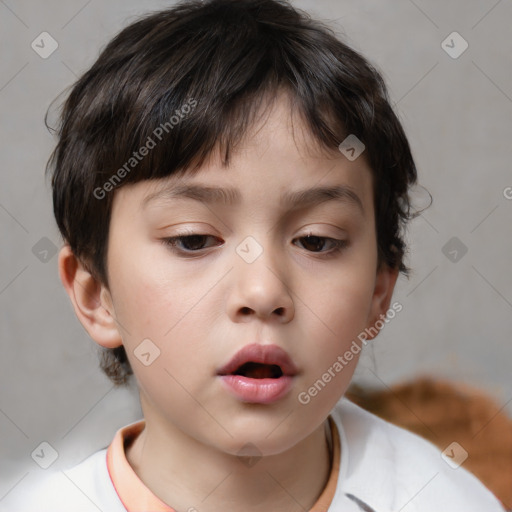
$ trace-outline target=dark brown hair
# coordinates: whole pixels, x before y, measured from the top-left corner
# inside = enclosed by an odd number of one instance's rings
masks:
[[[364,156],[372,168],[379,262],[405,272],[403,230],[411,215],[408,189],[416,180],[416,169],[406,136],[390,104],[386,87],[380,74],[366,59],[337,38],[333,30],[282,0],[191,0],[178,3],[171,8],[145,15],[125,28],[109,42],[93,65],[73,85],[60,113],[57,145],[48,162],[47,171],[52,170],[54,214],[61,233],[75,255],[97,279],[108,287],[106,258],[113,191],[125,184],[197,171],[216,147],[220,148],[224,165],[229,164],[230,153],[251,126],[264,99],[274,97],[278,91],[286,90],[313,137],[324,148],[334,151],[349,134],[355,134],[365,145]],[[115,384],[123,384],[132,372],[123,346],[113,350],[103,350],[101,368]]]

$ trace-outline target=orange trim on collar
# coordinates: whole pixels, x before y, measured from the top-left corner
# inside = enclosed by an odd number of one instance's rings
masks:
[[[336,491],[340,469],[341,451],[339,433],[336,424],[330,415],[328,418],[331,432],[332,442],[332,464],[329,478],[326,485],[321,494],[310,510],[309,512],[326,512],[330,506],[334,497]]]
[[[145,426],[145,419],[118,429],[107,451],[107,469],[114,488],[122,503],[128,512],[176,512],[173,508],[163,502],[143,483],[130,465],[126,457],[125,446],[132,442],[141,433]],[[329,479],[323,491],[309,512],[326,512],[330,505],[335,494],[340,466],[340,443],[338,431],[333,419],[329,416],[329,423],[331,431],[333,450],[333,459]]]
[[[117,431],[112,442],[109,446],[107,452],[107,468],[114,488],[124,506],[128,512],[175,512],[174,509],[163,502],[151,492],[141,480],[127,461],[125,450],[125,445],[131,442],[141,433],[145,426],[145,420],[140,421],[126,426]]]

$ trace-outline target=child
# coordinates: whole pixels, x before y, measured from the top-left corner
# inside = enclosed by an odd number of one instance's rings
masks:
[[[405,134],[389,103],[386,88],[377,71],[329,30],[283,0],[192,0],[140,19],[117,35],[73,88],[63,108],[58,144],[51,158],[54,213],[65,243],[59,254],[59,273],[79,320],[96,343],[105,350],[101,368],[118,385],[135,376],[145,419],[119,429],[111,444],[69,470],[49,475],[22,499],[13,492],[1,502],[5,510],[68,511],[250,511],[497,512],[503,510],[496,498],[461,464],[459,448],[444,455],[432,444],[365,411],[344,397],[363,346],[375,337],[389,315],[398,315],[402,304],[390,301],[399,272],[405,273],[403,227],[410,215],[408,189],[416,180],[416,169]]]

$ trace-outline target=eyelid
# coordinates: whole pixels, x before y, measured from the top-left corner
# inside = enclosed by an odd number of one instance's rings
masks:
[[[343,232],[343,234],[330,236],[326,234],[322,234],[313,228],[309,228],[304,232],[298,235],[293,239],[308,237],[314,237],[326,239],[336,240],[340,241],[340,239],[344,237],[348,237],[347,231],[337,227],[338,230]],[[215,235],[201,231],[201,229],[187,228],[181,228],[175,233],[171,236],[165,237],[165,239],[179,238],[183,237],[194,236],[203,236],[205,237],[220,238],[216,235]]]

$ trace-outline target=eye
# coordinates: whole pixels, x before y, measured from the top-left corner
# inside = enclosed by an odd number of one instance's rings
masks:
[[[334,239],[327,237],[316,236],[311,234],[297,239],[295,240],[306,240],[306,249],[312,252],[319,252],[323,253],[328,252],[332,254],[339,251],[348,246],[348,240],[342,240]],[[332,249],[331,251],[322,251],[314,250],[314,248],[320,248],[324,247],[326,241],[330,242]],[[310,250],[307,246],[314,247]]]
[[[198,252],[205,248],[204,243],[205,239],[210,238],[217,238],[210,235],[198,234],[191,234],[187,235],[180,235],[173,237],[165,238],[161,240],[165,245],[170,246],[172,250],[176,250],[178,252],[187,253],[191,253]]]

